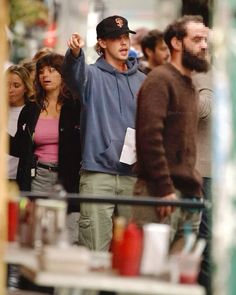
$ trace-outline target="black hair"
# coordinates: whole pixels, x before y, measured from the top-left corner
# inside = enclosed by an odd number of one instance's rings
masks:
[[[148,58],[146,51],[147,48],[153,51],[154,52],[156,46],[160,41],[164,41],[164,36],[163,32],[160,31],[156,29],[149,31],[147,35],[145,35],[141,41],[141,46],[143,54],[144,54],[145,58]]]

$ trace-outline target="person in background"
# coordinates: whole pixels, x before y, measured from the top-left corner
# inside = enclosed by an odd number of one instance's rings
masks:
[[[30,78],[30,74],[25,67],[18,65],[11,65],[5,72],[7,84],[8,94],[9,109],[8,114],[8,127],[7,132],[12,136],[16,134],[18,118],[20,113],[25,104],[26,104],[32,99],[33,91],[33,86]],[[7,270],[8,268],[7,284],[8,288],[15,289],[19,288],[19,272],[18,265],[13,264],[9,264]],[[18,166],[19,158],[8,155],[7,165],[8,169],[8,181],[16,181],[17,170]]]
[[[138,64],[136,59],[128,59],[130,44],[129,34],[135,34],[135,32],[129,29],[127,20],[121,16],[114,15],[104,19],[96,26],[97,38],[97,51],[100,56],[94,65],[86,65],[83,48],[84,41],[78,33],[73,34],[68,41],[68,50],[66,54],[63,69],[63,76],[69,88],[74,95],[79,95],[82,106],[81,111],[82,162],[80,184],[80,194],[108,196],[115,195],[132,195],[134,184],[136,180],[133,170],[133,161],[128,161],[121,157],[126,133],[130,132],[132,136],[135,126],[136,104],[136,97],[140,87],[146,76],[138,70]],[[115,208],[114,204],[95,204],[81,203],[79,226],[79,243],[91,249],[105,251],[109,249],[112,237],[113,222],[112,220]],[[118,214],[129,218],[131,214],[130,209],[125,206],[117,206]]]
[[[46,192],[51,191],[55,183],[59,181],[65,188],[69,192],[78,192],[78,186],[80,163],[81,158],[80,151],[80,108],[77,101],[74,101],[70,93],[66,88],[61,75],[61,69],[64,57],[62,55],[51,53],[40,58],[36,63],[35,86],[35,101],[28,103],[22,110],[19,117],[17,131],[14,137],[10,137],[10,153],[19,158],[19,162],[17,174],[17,181],[21,190],[37,192]]]
[[[51,48],[47,47],[43,47],[39,49],[35,54],[32,59],[32,61],[36,63],[39,59],[45,55],[52,53],[54,53],[54,50]]]
[[[129,52],[129,56],[131,56],[136,57],[139,61],[143,60],[143,54],[141,46],[141,42],[145,35],[146,37],[147,33],[148,35],[149,29],[145,27],[141,27],[136,30],[136,34],[132,35],[130,39],[131,39],[131,44]]]
[[[203,178],[203,187],[204,195],[208,196],[209,201],[210,200],[211,190],[211,119],[212,111],[213,95],[213,91],[212,70],[207,71],[209,72],[203,73],[193,73],[192,78],[193,82],[199,94],[199,120],[198,124],[197,147],[197,156],[196,167],[198,171],[199,171]]]
[[[145,35],[141,41],[141,46],[144,57],[146,61],[145,63],[140,63],[140,70],[147,74],[154,68],[165,63],[170,61],[170,54],[169,49],[164,40],[164,34],[160,31],[156,29],[150,31]]]
[[[203,196],[205,200],[211,201],[211,186],[212,182],[211,173],[211,122],[212,109],[213,97],[213,92],[212,69],[209,69],[209,71],[205,73],[194,73],[192,76],[193,82],[199,94],[199,120],[198,124],[197,145],[197,155],[196,168],[200,173],[203,178]],[[207,293],[209,295],[212,293],[211,286],[211,277],[212,265],[210,252],[211,244],[211,209],[204,209],[203,212],[200,226],[199,235],[202,238],[206,239],[207,243],[207,246],[203,254],[203,258],[200,271],[199,278],[199,283],[206,287]]]
[[[24,60],[19,64],[21,65],[27,69],[30,74],[30,76],[32,83],[34,83],[35,77],[36,63],[31,60]]]
[[[198,119],[198,97],[192,82],[191,75],[193,71],[200,72],[206,72],[209,66],[207,58],[208,40],[208,30],[203,23],[202,16],[185,16],[170,24],[165,31],[164,38],[170,50],[171,56],[171,62],[155,68],[147,77],[139,93],[136,126],[137,167],[138,179],[134,193],[138,195],[148,195],[170,201],[180,198],[187,198],[200,200],[202,196],[202,178],[195,168],[196,160],[196,143]],[[176,208],[169,206],[163,206],[154,208],[135,208],[134,217],[139,223],[150,222],[159,222],[171,224],[172,233],[171,237],[172,243],[172,251],[178,251],[183,248],[184,240],[183,236],[185,223],[190,223],[193,232],[198,233],[201,214],[197,211],[188,210],[184,208]]]
[[[17,130],[17,123],[19,115],[24,105],[32,99],[33,91],[33,86],[32,82],[30,78],[30,74],[26,68],[20,65],[11,65],[6,71],[7,82],[8,90],[9,108],[8,125],[8,133],[12,136],[14,136]],[[17,169],[19,160],[18,158],[8,155],[8,180],[16,180]]]

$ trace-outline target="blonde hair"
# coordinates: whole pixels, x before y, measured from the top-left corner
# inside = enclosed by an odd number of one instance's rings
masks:
[[[39,49],[33,57],[32,60],[33,62],[37,62],[40,58],[48,54],[50,54],[54,52],[55,51],[51,48],[47,47],[41,47],[43,48]]]
[[[32,81],[31,81],[29,72],[24,66],[18,65],[12,65],[6,70],[6,74],[8,75],[10,74],[14,74],[18,75],[24,84],[26,91],[24,95],[25,102],[30,101],[33,99],[33,94],[34,94]]]
[[[29,72],[31,74],[33,72],[35,72],[36,67],[36,63],[34,61],[30,60],[22,60],[24,61],[20,62],[20,66],[21,65],[26,68]]]

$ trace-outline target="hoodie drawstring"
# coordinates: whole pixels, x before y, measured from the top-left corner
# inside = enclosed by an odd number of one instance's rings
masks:
[[[119,100],[119,105],[121,115],[122,113],[121,100],[119,87],[118,82],[118,80],[116,72],[115,71],[115,76],[116,80],[117,88]]]
[[[133,98],[134,100],[135,98],[135,97],[132,91],[129,80],[128,75],[126,75],[126,77],[129,89]]]

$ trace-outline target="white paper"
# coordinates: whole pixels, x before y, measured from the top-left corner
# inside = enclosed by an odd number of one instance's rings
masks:
[[[134,164],[137,160],[136,155],[136,150],[135,133],[135,129],[128,127],[126,131],[125,140],[124,138],[124,143],[122,151],[120,158],[120,162],[130,165]]]

